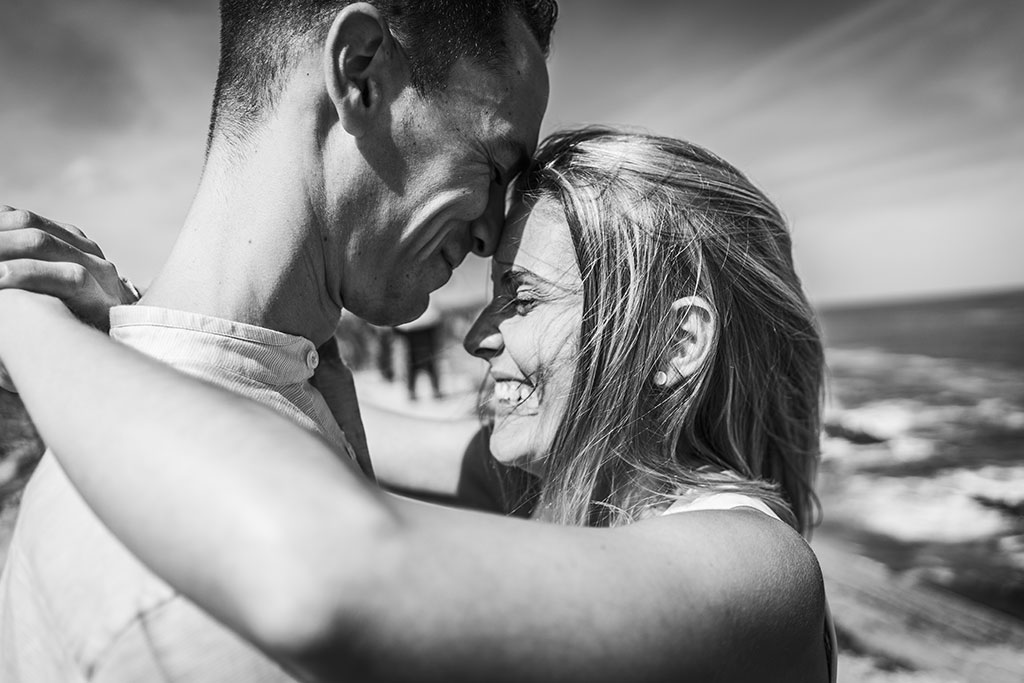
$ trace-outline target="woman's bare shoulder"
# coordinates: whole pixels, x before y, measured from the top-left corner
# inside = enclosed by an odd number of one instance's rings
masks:
[[[627,527],[628,533],[642,535],[672,550],[672,566],[663,567],[666,576],[675,573],[676,580],[661,584],[674,586],[691,600],[688,606],[680,602],[680,609],[692,609],[695,584],[705,599],[701,601],[703,634],[723,656],[728,650],[735,654],[735,664],[758,674],[757,680],[828,680],[824,635],[826,631],[826,611],[823,579],[818,561],[808,543],[790,526],[752,507],[740,506],[728,509],[705,509],[679,514],[661,515]],[[693,614],[679,616],[689,622]]]

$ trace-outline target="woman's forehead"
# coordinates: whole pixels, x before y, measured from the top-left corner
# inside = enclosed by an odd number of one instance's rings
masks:
[[[510,209],[494,259],[496,272],[512,269],[529,271],[548,281],[569,284],[580,281],[580,273],[570,232],[564,211],[558,203],[548,198],[535,201],[516,201]]]

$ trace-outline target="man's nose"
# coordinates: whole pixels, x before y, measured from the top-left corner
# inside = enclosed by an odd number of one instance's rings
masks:
[[[464,349],[472,355],[485,360],[489,360],[500,353],[503,349],[503,340],[497,324],[497,319],[493,311],[493,303],[478,316],[478,317],[466,335],[464,342]]]
[[[492,184],[487,206],[483,214],[472,223],[471,230],[473,244],[472,249],[475,254],[482,257],[490,257],[495,253],[502,229],[504,224],[506,185]]]

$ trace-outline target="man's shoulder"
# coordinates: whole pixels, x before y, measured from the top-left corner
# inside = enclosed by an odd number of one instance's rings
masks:
[[[122,586],[128,574],[141,576],[158,581],[117,539],[98,518],[84,501],[65,474],[51,451],[47,450],[25,489],[17,522],[15,542],[35,559],[35,569],[47,569],[62,577],[70,575],[76,583],[93,578],[107,580],[113,575]]]
[[[133,556],[87,507],[51,453],[46,453],[26,489],[0,593],[0,652],[12,650],[0,657],[0,673],[12,657],[21,669],[32,671],[58,661],[78,672],[96,671],[100,666],[118,681],[151,680],[151,676],[140,672],[160,671],[172,681],[209,680],[209,671],[230,672],[234,680],[277,683],[291,680],[277,666],[171,588]],[[15,647],[11,639],[34,643],[29,649]],[[57,680],[44,674],[28,680]]]
[[[8,559],[8,581],[17,587],[17,593],[2,595],[3,609],[12,610],[15,617],[29,618],[28,612],[49,612],[32,618],[33,622],[51,624],[62,629],[61,640],[82,644],[85,659],[100,650],[140,613],[174,598],[173,590],[149,571],[119,542],[86,505],[58,465],[52,453],[46,452],[25,490]]]

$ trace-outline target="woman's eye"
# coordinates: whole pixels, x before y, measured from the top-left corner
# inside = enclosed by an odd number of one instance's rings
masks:
[[[505,295],[501,304],[500,309],[507,314],[510,313],[520,316],[524,316],[528,313],[535,307],[537,300],[528,296],[520,295]]]
[[[537,303],[535,299],[521,296],[516,296],[511,302],[512,307],[517,315],[522,316],[526,315]]]

